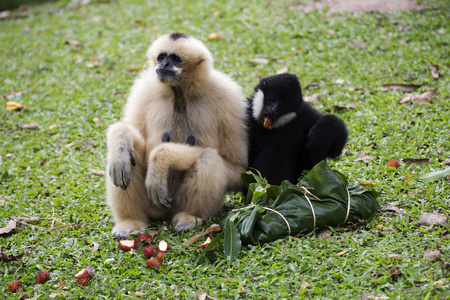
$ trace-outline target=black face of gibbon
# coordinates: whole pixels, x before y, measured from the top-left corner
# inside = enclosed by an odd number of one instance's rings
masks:
[[[339,156],[347,140],[347,131],[344,122],[335,116],[322,114],[303,101],[300,84],[296,76],[291,74],[280,74],[261,79],[260,83],[256,87],[252,98],[248,99],[249,104],[248,109],[250,148],[249,146],[249,167],[256,169],[272,184],[279,184],[286,179],[296,184],[303,170],[308,170],[327,157],[335,157]]]
[[[179,68],[183,65],[183,61],[180,56],[176,53],[168,53],[162,50],[157,57],[157,62],[158,64],[156,68],[156,73],[158,77],[162,82],[169,81],[179,81],[181,78],[181,73]]]

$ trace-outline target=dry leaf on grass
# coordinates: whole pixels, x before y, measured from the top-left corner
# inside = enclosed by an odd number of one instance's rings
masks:
[[[429,163],[429,159],[425,158],[416,159],[414,158],[405,158],[407,159],[403,159],[403,162],[408,165],[428,165]]]
[[[73,46],[78,47],[83,47],[83,44],[80,42],[76,40],[68,40],[64,42],[66,43],[64,44]]]
[[[104,176],[106,175],[105,171],[101,170],[97,170],[88,168],[88,171],[95,175],[100,176]]]
[[[187,245],[191,245],[201,238],[202,237],[209,234],[213,232],[218,232],[222,230],[221,227],[216,224],[212,225],[212,226],[201,233],[197,234],[193,236],[187,240]]]
[[[288,67],[284,67],[276,71],[276,74],[281,74],[289,72],[288,71]]]
[[[428,91],[421,94],[414,94],[406,93],[402,98],[397,101],[401,104],[405,103],[410,102],[415,102],[420,105],[426,105],[430,100],[436,96],[437,96],[437,94],[436,90],[431,90],[433,91]]]
[[[11,254],[7,254],[0,252],[0,261],[6,262],[15,261],[20,261],[22,259],[23,255],[24,254],[15,255]]]
[[[376,161],[372,157],[367,154],[370,152],[366,151],[363,151],[358,154],[358,158],[355,159],[355,161],[360,161],[367,160]]]
[[[402,275],[402,272],[399,266],[396,267],[390,270],[390,274],[391,278],[393,281],[397,281],[398,277]]]
[[[433,79],[439,79],[439,78],[441,74],[441,72],[439,68],[439,65],[435,65],[431,63],[429,63],[429,67],[431,75]]]
[[[406,211],[402,209],[397,207],[401,203],[398,201],[390,203],[388,203],[383,205],[378,209],[384,211],[388,210],[389,211],[393,211],[398,213],[402,215],[406,215]]]
[[[32,124],[23,124],[21,127],[21,129],[31,129],[33,130],[38,128],[38,125],[34,123],[30,123]]]
[[[256,58],[252,59],[249,59],[249,63],[250,62],[257,65],[262,64],[266,64],[270,61],[268,59],[264,58]]]
[[[383,91],[387,91],[389,90],[396,91],[394,90],[407,91],[414,91],[422,86],[423,85],[407,84],[403,84],[393,83],[391,84],[387,84],[383,85],[380,89]]]
[[[6,101],[6,109],[10,111],[18,111],[24,108],[24,107],[25,106],[20,103],[12,101],[8,101],[7,103]]]
[[[350,251],[348,250],[345,250],[341,251],[337,253],[336,252],[336,256],[341,256],[347,253],[348,252]]]
[[[8,233],[15,229],[17,224],[14,220],[10,220],[5,227],[1,228],[0,229],[0,234],[3,234]]]
[[[431,250],[433,251],[428,251],[424,252],[424,253],[423,257],[430,262],[440,261],[442,260],[441,255],[441,251],[437,250]]]
[[[403,260],[400,256],[399,254],[389,254],[385,257],[388,259],[391,259],[401,261]]]
[[[332,233],[332,231],[331,230],[327,230],[319,234],[318,239],[327,239],[331,237]]]
[[[308,95],[304,96],[304,101],[308,103],[314,103],[319,102],[319,99],[320,101],[322,95],[320,94],[311,94],[313,95]]]
[[[447,224],[448,218],[448,217],[442,214],[426,212],[422,212],[422,216],[421,214],[419,221],[419,224],[423,226],[429,226],[433,225],[442,226]]]

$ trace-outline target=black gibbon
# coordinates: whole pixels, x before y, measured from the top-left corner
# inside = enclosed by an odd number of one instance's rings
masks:
[[[347,140],[348,134],[344,122],[336,116],[322,114],[303,101],[300,84],[296,76],[291,74],[280,74],[261,79],[254,92],[253,96],[248,99],[247,116],[249,123],[249,167],[256,169],[272,184],[278,185],[286,179],[296,184],[303,170],[308,170],[327,157],[335,158],[340,155]]]
[[[247,165],[248,143],[245,115],[245,98],[239,85],[226,75],[214,69],[212,55],[202,42],[185,34],[173,33],[157,38],[148,50],[149,67],[142,72],[135,82],[125,105],[123,119],[109,127],[107,134],[107,178],[106,183],[107,203],[113,215],[115,223],[112,233],[117,237],[127,236],[129,233],[143,231],[148,225],[149,220],[169,218],[175,223],[174,232],[191,229],[219,211],[225,192],[232,190],[239,190],[241,186],[240,173],[244,171]]]

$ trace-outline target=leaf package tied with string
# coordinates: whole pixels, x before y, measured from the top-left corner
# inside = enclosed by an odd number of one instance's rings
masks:
[[[248,206],[231,211],[224,220],[225,236],[232,237],[235,242],[238,234],[243,244],[260,244],[276,240],[285,236],[311,232],[316,228],[335,227],[369,220],[375,213],[379,206],[376,198],[381,194],[373,190],[369,190],[359,185],[348,185],[348,181],[344,175],[332,169],[323,161],[318,164],[300,181],[298,186],[286,181],[279,186],[270,185],[261,177],[250,172],[243,173],[242,178],[248,189],[247,200]],[[236,258],[236,248],[234,253],[226,253],[227,257]],[[233,230],[233,234],[226,234],[233,224],[237,230]],[[232,241],[224,240],[225,246]]]

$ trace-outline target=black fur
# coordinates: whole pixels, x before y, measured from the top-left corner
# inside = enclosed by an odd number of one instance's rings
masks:
[[[348,135],[345,124],[342,120],[335,116],[322,114],[303,101],[300,84],[296,76],[291,74],[281,74],[263,78],[255,88],[255,93],[248,101],[249,137],[250,141],[249,154],[249,167],[256,169],[272,184],[278,185],[286,179],[296,184],[303,170],[309,170],[315,165],[327,157],[335,158],[339,156],[347,140]],[[260,89],[264,94],[264,104],[260,115],[256,119],[253,115],[254,103],[254,97]],[[297,113],[295,117],[283,125],[277,127],[279,118],[293,112]],[[268,124],[264,127],[265,118],[269,119]],[[272,129],[265,128],[271,123]]]
[[[175,41],[181,38],[188,38],[190,37],[186,34],[182,33],[171,33],[170,36],[171,39]]]

